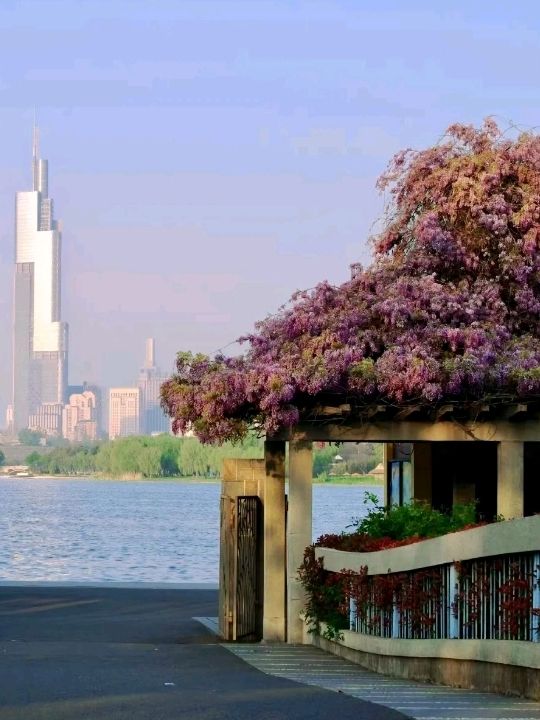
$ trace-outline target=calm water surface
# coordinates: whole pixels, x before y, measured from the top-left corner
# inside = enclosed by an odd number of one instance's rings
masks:
[[[0,483],[0,580],[106,581],[149,582],[217,582],[219,550],[219,510],[220,484],[186,484],[163,481],[126,482],[55,478],[45,479],[23,479],[1,478]],[[381,495],[381,488],[345,486],[314,485],[313,536],[343,530],[352,518],[364,514],[363,496],[366,489]]]

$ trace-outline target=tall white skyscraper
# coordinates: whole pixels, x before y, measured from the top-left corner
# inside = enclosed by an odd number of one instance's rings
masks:
[[[16,197],[14,304],[13,321],[13,424],[15,431],[28,427],[30,417],[39,415],[41,405],[64,404],[67,384],[68,338],[67,324],[61,321],[61,234],[53,215],[53,202],[48,193],[48,161],[40,158],[38,129],[34,127],[32,170],[33,182],[31,191],[17,192]]]

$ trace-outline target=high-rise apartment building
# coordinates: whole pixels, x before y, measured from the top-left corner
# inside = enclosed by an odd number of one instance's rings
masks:
[[[123,437],[131,435],[136,435],[140,433],[140,392],[139,388],[110,388],[109,393],[109,438]]]
[[[141,394],[141,433],[149,435],[168,432],[170,428],[170,421],[168,417],[161,408],[160,401],[160,391],[161,385],[167,378],[160,371],[155,362],[155,343],[153,338],[148,338],[146,342],[146,354],[144,367],[140,371],[138,384]]]
[[[49,436],[60,436],[62,429],[62,418],[63,404],[53,402],[40,404],[28,418],[27,427],[31,430],[37,431]]]
[[[32,190],[16,193],[14,302],[13,325],[13,425],[15,432],[38,422],[54,423],[52,417],[58,417],[54,405],[64,404],[67,379],[68,346],[67,324],[61,321],[61,234],[53,213],[53,202],[48,193],[48,161],[39,157],[38,129],[34,128],[32,172],[33,180]]]
[[[102,435],[103,429],[103,408],[102,391],[99,386],[84,381],[82,384],[76,385],[67,385],[67,396],[69,400],[72,395],[84,395],[85,392],[90,392],[94,397],[94,407],[92,412],[93,418],[96,423],[96,437],[98,438]]]

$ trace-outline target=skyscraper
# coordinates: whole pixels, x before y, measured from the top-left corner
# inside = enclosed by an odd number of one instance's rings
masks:
[[[161,408],[160,401],[160,392],[161,384],[168,378],[161,373],[155,362],[155,343],[153,338],[148,338],[146,342],[146,350],[145,365],[140,371],[138,384],[141,396],[141,433],[149,435],[157,433],[164,433],[169,431],[170,425],[170,421],[168,417]]]
[[[138,435],[140,431],[140,392],[139,388],[110,388],[109,393],[109,438],[124,437],[131,435]]]
[[[48,161],[40,158],[38,129],[34,126],[32,169],[33,182],[31,191],[17,192],[16,197],[15,230],[15,264],[13,330],[13,423],[15,431],[28,427],[31,416],[41,415],[41,406],[46,405],[49,413],[52,404],[61,405],[65,402],[65,393],[67,381],[68,343],[68,327],[61,319],[61,234],[53,214],[53,202],[48,193]]]

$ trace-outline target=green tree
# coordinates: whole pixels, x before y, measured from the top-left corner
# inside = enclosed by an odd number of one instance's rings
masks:
[[[331,464],[337,452],[336,448],[330,445],[326,445],[322,448],[316,447],[314,448],[313,457],[313,476],[318,477],[324,473],[328,473]]]
[[[30,467],[31,470],[39,472],[45,472],[46,468],[48,471],[48,465],[46,461],[46,457],[42,455],[36,451],[34,451],[28,455],[25,460],[26,464]]]
[[[41,432],[28,429],[21,429],[18,434],[18,438],[20,443],[25,445],[36,446],[40,444],[41,439],[46,436]]]
[[[165,476],[173,476],[179,474],[178,457],[178,451],[171,445],[164,447],[161,451],[160,460],[161,474]]]
[[[0,466],[2,466],[4,464],[5,460],[5,456],[4,452],[0,449]]]

